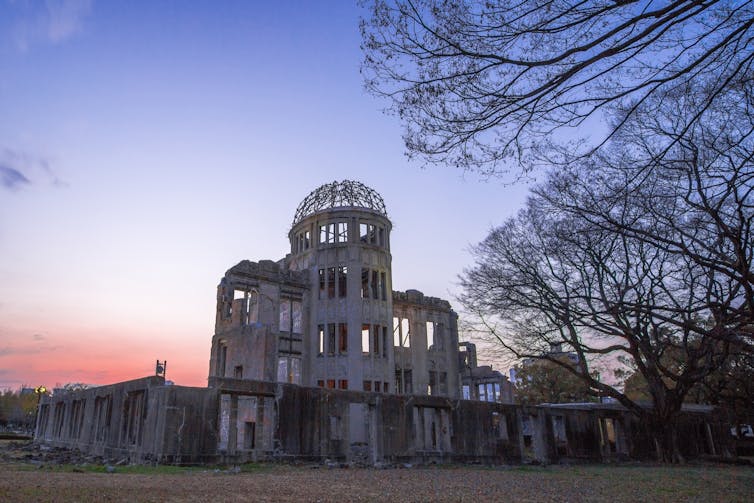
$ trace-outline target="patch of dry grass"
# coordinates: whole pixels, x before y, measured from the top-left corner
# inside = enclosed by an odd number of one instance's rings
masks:
[[[628,465],[607,466],[597,465],[489,468],[467,467],[442,467],[376,470],[366,469],[335,469],[273,465],[254,466],[252,470],[233,471],[194,468],[166,472],[162,467],[140,468],[136,474],[125,466],[114,473],[100,473],[84,469],[78,471],[37,469],[31,470],[23,463],[6,463],[0,467],[0,501],[296,501],[467,501],[477,503],[488,501],[606,501],[610,502],[647,501],[751,501],[754,494],[754,468],[749,466],[707,465],[675,466]]]

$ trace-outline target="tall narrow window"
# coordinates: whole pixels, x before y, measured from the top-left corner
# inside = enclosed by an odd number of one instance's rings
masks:
[[[368,241],[368,225],[364,223],[360,223],[359,228],[360,242],[365,243],[369,242]]]
[[[338,269],[338,297],[346,297],[347,293],[347,275],[348,271],[347,266],[339,266]]]
[[[290,320],[291,322],[290,313],[290,299],[283,298],[280,303],[279,310],[279,332],[290,332]]]
[[[348,348],[347,347],[347,324],[342,322],[339,326],[339,353],[346,353]]]
[[[361,336],[362,353],[365,355],[369,354],[369,331],[370,325],[366,324],[362,324],[362,338]]]
[[[381,300],[385,301],[386,299],[387,301],[386,288],[387,283],[386,280],[386,273],[381,271],[380,276],[380,288]]]
[[[327,270],[327,284],[328,298],[334,298],[335,296],[336,282],[335,284],[336,278],[336,267],[328,267]]]
[[[362,268],[361,273],[361,297],[365,299],[369,297],[369,269]]]
[[[318,324],[318,351],[320,355],[324,354],[325,350],[325,342],[324,325],[320,324],[319,326]]]
[[[372,282],[371,286],[372,292],[372,298],[376,300],[379,300],[379,272],[373,270],[372,273]]]
[[[373,344],[372,351],[376,356],[380,356],[380,325],[373,325]]]
[[[278,382],[288,382],[288,362],[287,358],[279,358],[278,364],[277,379]]]
[[[328,225],[326,224],[324,225],[320,225],[319,243],[324,244],[328,243]]]
[[[426,329],[427,349],[434,349],[434,323],[430,321],[426,321]]]
[[[292,332],[298,334],[302,333],[302,327],[303,323],[302,318],[302,305],[301,301],[292,301],[291,306],[291,314],[292,328]]]
[[[335,354],[336,346],[336,324],[330,323],[328,326],[328,354]]]
[[[319,272],[319,299],[323,299],[325,298],[326,286],[326,278],[325,269],[319,269],[318,274]]]
[[[339,222],[336,224],[337,232],[336,242],[344,243],[348,241],[348,222]]]
[[[393,318],[394,326],[394,345],[400,347],[410,347],[410,342],[409,323],[406,318],[395,317]]]
[[[381,327],[382,339],[382,357],[387,358],[388,356],[388,345],[389,341],[388,336],[388,328],[387,326],[383,326]]]
[[[346,390],[348,389],[348,382],[349,381],[341,379],[343,380],[339,380],[339,389]]]

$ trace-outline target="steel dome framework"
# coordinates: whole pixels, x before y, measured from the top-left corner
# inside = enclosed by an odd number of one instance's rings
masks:
[[[323,185],[311,192],[298,206],[293,221],[294,225],[308,216],[323,210],[344,207],[358,207],[373,210],[387,217],[387,214],[383,198],[376,191],[357,181],[343,180]]]

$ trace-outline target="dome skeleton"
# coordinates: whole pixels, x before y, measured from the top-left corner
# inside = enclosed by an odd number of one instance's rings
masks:
[[[357,181],[345,180],[341,182],[336,181],[321,186],[307,195],[297,208],[293,221],[294,225],[310,215],[323,210],[344,207],[357,207],[369,209],[387,216],[384,200],[376,191]]]

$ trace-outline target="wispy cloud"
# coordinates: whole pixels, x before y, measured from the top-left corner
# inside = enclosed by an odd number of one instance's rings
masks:
[[[19,171],[9,166],[0,163],[0,185],[4,188],[10,190],[18,190],[21,186],[30,184],[30,180]]]
[[[13,346],[6,346],[4,347],[0,347],[0,357],[15,355],[27,355],[53,352],[63,348],[63,346],[29,346],[25,347]]]
[[[4,189],[13,191],[39,182],[51,184],[56,187],[68,187],[67,183],[59,178],[53,169],[51,168],[50,163],[47,159],[16,150],[5,148],[0,151],[0,189]]]
[[[47,0],[43,2],[14,2],[11,6],[16,8],[16,17],[12,31],[13,42],[18,50],[25,52],[35,45],[42,44],[59,44],[69,39],[83,31],[85,21],[92,9],[92,0]]]

